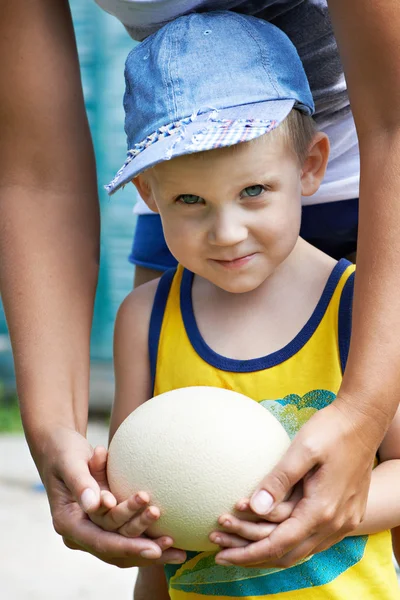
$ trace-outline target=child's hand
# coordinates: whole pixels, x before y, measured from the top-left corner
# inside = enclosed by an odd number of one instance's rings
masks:
[[[110,531],[117,532],[127,537],[140,537],[160,516],[160,512],[158,508],[150,505],[150,500],[149,496],[146,492],[140,491],[130,497],[126,500],[118,504],[116,499],[109,489],[106,475],[107,451],[104,447],[95,447],[93,455],[89,463],[89,467],[92,475],[99,484],[101,491],[101,498],[99,507],[95,510],[88,513],[88,515],[92,521],[103,529]],[[173,539],[167,536],[164,536],[154,541],[160,546],[161,550],[165,550],[173,545]]]
[[[249,545],[250,543],[259,541],[269,536],[272,531],[277,527],[277,524],[282,522],[290,516],[302,496],[302,486],[298,485],[294,489],[290,497],[285,501],[279,504],[268,516],[268,521],[264,520],[253,512],[250,507],[250,503],[249,499],[242,499],[236,506],[237,515],[227,514],[221,516],[218,521],[223,531],[215,531],[210,534],[210,540],[223,548],[235,548]]]

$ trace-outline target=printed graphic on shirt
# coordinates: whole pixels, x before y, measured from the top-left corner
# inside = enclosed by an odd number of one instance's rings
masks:
[[[274,400],[264,400],[259,403],[270,411],[280,422],[292,440],[299,430],[311,417],[314,413],[331,404],[335,398],[335,394],[329,391],[323,390],[315,390],[309,392],[302,397],[295,394],[289,395],[282,399]]]

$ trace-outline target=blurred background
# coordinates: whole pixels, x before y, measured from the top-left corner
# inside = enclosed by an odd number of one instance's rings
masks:
[[[78,47],[85,100],[97,159],[98,183],[102,217],[101,264],[93,326],[91,350],[92,365],[91,388],[91,409],[108,410],[112,397],[113,384],[111,363],[113,322],[119,304],[132,287],[134,267],[127,261],[134,229],[135,217],[132,211],[135,198],[134,186],[128,186],[110,200],[102,186],[110,181],[126,158],[126,145],[123,124],[124,119],[122,103],[124,88],[124,62],[128,53],[135,44],[119,21],[104,12],[93,2],[78,0],[70,0]],[[13,393],[15,384],[11,351],[4,314],[0,305],[0,381],[8,394]]]
[[[113,325],[118,305],[132,288],[134,269],[127,259],[130,249],[135,223],[133,208],[135,199],[134,186],[128,186],[110,199],[102,187],[110,181],[125,159],[126,149],[123,121],[124,61],[134,43],[118,21],[104,12],[92,1],[70,0],[78,47],[86,106],[96,153],[100,204],[102,216],[101,263],[91,342],[91,419],[89,423],[88,439],[93,444],[107,445],[108,417],[113,395],[112,348]],[[0,302],[0,498],[0,597],[9,600],[54,600],[88,599],[105,600],[114,597],[124,600],[131,599],[136,569],[119,570],[99,561],[88,554],[68,550],[53,529],[47,500],[23,436],[15,394],[15,382],[11,349],[4,315]]]

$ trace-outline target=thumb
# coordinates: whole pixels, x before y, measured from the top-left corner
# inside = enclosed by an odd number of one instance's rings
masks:
[[[79,503],[82,509],[87,513],[98,509],[100,504],[100,491],[99,487],[95,481],[95,485],[93,487],[87,486],[80,495]]]
[[[253,494],[250,500],[250,506],[253,511],[260,515],[266,515],[270,512],[289,495],[292,489],[317,463],[316,459],[312,457],[309,451],[302,442],[301,436],[297,436],[293,441],[289,448],[283,457],[264,479]]]
[[[83,457],[70,462],[68,466],[64,464],[64,470],[58,473],[58,477],[62,479],[72,495],[77,501],[86,513],[96,510],[100,505],[100,487],[97,481],[90,473],[88,462]]]

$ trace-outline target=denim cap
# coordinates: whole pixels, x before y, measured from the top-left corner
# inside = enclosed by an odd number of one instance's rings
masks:
[[[195,13],[177,18],[146,39],[131,51],[126,61],[125,70],[126,87],[124,96],[125,128],[128,144],[127,159],[112,181],[105,187],[110,195],[139,174],[159,163],[183,155],[232,145],[253,139],[277,127],[294,108],[311,115],[314,111],[313,99],[301,61],[293,44],[281,30],[264,20],[227,11],[217,11],[205,13]]]

